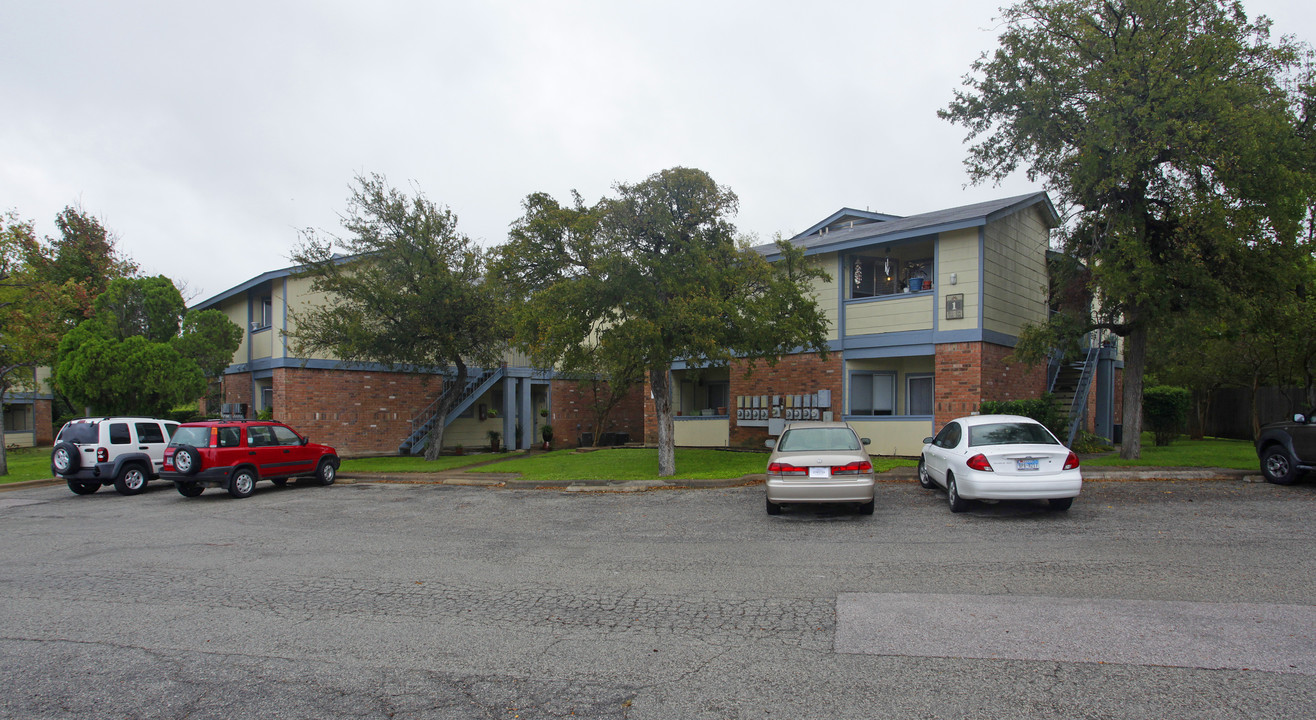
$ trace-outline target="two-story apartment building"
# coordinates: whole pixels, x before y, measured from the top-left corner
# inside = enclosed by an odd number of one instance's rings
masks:
[[[798,419],[844,419],[873,441],[869,453],[884,455],[917,455],[924,439],[950,419],[977,411],[982,401],[1035,398],[1047,391],[1055,376],[1046,366],[1028,367],[1007,360],[1024,325],[1046,321],[1048,310],[1048,254],[1050,231],[1059,224],[1058,214],[1043,192],[904,217],[844,208],[790,240],[832,278],[815,284],[815,296],[831,323],[828,358],[807,352],[786,357],[773,368],[762,365],[746,378],[743,364],[720,368],[674,367],[677,446],[756,446],[788,421]],[[1109,392],[1093,400],[1093,413],[1113,413],[1113,382],[1100,385]],[[650,400],[646,414],[646,440],[656,443],[656,422]],[[772,260],[777,249],[769,244],[756,249]]]
[[[844,208],[791,239],[831,280],[815,283],[815,296],[831,324],[828,357],[798,352],[746,376],[743,364],[713,368],[673,366],[677,446],[757,446],[791,419],[845,419],[872,441],[871,454],[917,455],[923,440],[950,419],[977,411],[982,401],[1036,398],[1053,386],[1059,373],[1008,361],[1022,327],[1048,317],[1048,238],[1060,220],[1047,195],[1035,193],[905,217]],[[295,357],[289,337],[298,307],[325,301],[293,267],[266,273],[199,303],[198,308],[219,308],[245,330],[241,345],[223,378],[223,401],[245,405],[249,416],[271,408],[276,417],[345,453],[415,451],[443,386],[441,369],[411,372],[345,365],[331,357]],[[649,387],[640,388],[614,413],[608,428],[595,428],[582,385],[509,352],[500,368],[476,369],[468,388],[448,388],[461,396],[445,435],[445,447],[488,447],[488,431],[500,432],[508,448],[537,446],[541,424],[553,424],[558,445],[575,445],[584,433],[615,432],[656,444],[656,419]],[[1117,380],[1111,353],[1105,353],[1093,400],[1081,399],[1098,431],[1114,417]],[[775,244],[757,250],[773,260]]]
[[[221,400],[249,418],[266,411],[319,442],[331,444],[343,455],[375,453],[419,453],[424,447],[441,392],[457,392],[457,405],[447,420],[444,442],[446,450],[490,448],[489,432],[496,432],[503,447],[524,449],[539,445],[542,424],[553,423],[557,443],[574,445],[582,434],[595,432],[587,391],[575,381],[556,377],[552,372],[532,367],[525,357],[510,351],[497,368],[471,368],[467,387],[457,388],[443,382],[444,369],[392,370],[382,366],[346,364],[331,356],[299,356],[288,333],[296,330],[296,312],[327,300],[312,290],[310,278],[298,277],[295,266],[265,273],[194,305],[195,309],[219,309],[244,330],[240,346],[221,379]],[[638,438],[642,432],[637,391],[635,400],[614,413],[605,432],[622,433]]]

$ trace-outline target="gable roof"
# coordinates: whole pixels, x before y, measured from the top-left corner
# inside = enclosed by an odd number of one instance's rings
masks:
[[[847,250],[851,248],[979,226],[1037,205],[1051,228],[1059,225],[1059,216],[1046,193],[1037,192],[904,217],[886,216],[850,226],[836,227],[836,221],[861,212],[845,208],[788,241],[805,250],[806,255]],[[772,261],[779,256],[775,244],[765,244],[752,248]]]

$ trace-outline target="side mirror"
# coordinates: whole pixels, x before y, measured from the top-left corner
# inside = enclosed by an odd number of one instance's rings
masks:
[[[861,443],[866,446],[870,444],[871,442],[870,438],[861,438]]]
[[[1293,422],[1300,424],[1304,424],[1307,422],[1307,418],[1303,413],[1298,413],[1293,416]]]
[[[309,437],[302,437],[301,440],[300,445],[304,446],[308,444],[309,442]]]
[[[933,437],[925,437],[922,442],[926,445],[929,444],[933,443],[934,439]]]
[[[776,443],[777,441],[774,439],[767,439],[764,444],[768,448],[775,449]]]

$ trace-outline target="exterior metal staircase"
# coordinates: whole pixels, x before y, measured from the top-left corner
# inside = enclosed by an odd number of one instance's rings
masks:
[[[505,367],[486,369],[475,375],[468,376],[467,381],[463,387],[457,388],[455,377],[447,374],[443,375],[443,391],[438,398],[412,418],[410,422],[412,430],[399,446],[399,455],[416,455],[421,453],[428,443],[430,432],[440,419],[438,409],[442,403],[453,394],[457,395],[456,401],[447,415],[442,418],[445,427],[464,412],[505,374]]]
[[[1048,368],[1048,390],[1066,412],[1068,418],[1067,445],[1072,447],[1078,431],[1082,425],[1093,380],[1095,376],[1100,352],[1100,348],[1094,344],[1085,350],[1082,361],[1065,363],[1063,356],[1053,357]]]

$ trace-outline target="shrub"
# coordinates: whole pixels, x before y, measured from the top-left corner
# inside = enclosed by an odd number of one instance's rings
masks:
[[[981,414],[1004,414],[1024,416],[1038,421],[1058,437],[1064,437],[1067,423],[1067,419],[1063,414],[1053,395],[1046,393],[1039,398],[1001,401],[983,401],[980,407]]]
[[[1143,417],[1147,427],[1154,435],[1155,446],[1168,446],[1184,429],[1191,401],[1191,393],[1188,389],[1170,386],[1154,386],[1143,389]]]

